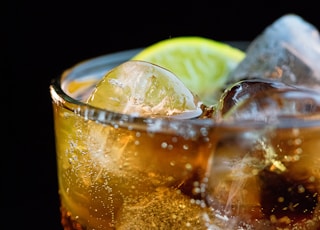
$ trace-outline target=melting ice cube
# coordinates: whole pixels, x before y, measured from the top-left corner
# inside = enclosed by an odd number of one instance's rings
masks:
[[[187,118],[199,116],[201,111],[197,104],[197,99],[173,73],[161,67],[148,62],[131,60],[121,64],[107,73],[104,77],[97,85],[87,102],[92,105],[98,107],[112,111],[121,113],[152,117],[158,116],[162,117],[167,116],[178,116],[181,118]]]
[[[289,14],[281,17],[268,27],[251,43],[246,51],[246,57],[229,76],[230,82],[233,83],[241,79],[256,78],[264,78],[277,79],[285,83],[302,86],[319,90],[320,88],[320,67],[319,63],[320,57],[320,42],[319,31],[314,26],[295,14]]]
[[[301,117],[310,119],[313,118],[320,118],[320,94],[311,90],[293,87],[277,81],[267,80],[254,80],[244,80],[237,83],[225,91],[221,98],[217,111],[217,115],[218,119],[229,120],[249,120],[272,121],[276,120],[280,117]]]

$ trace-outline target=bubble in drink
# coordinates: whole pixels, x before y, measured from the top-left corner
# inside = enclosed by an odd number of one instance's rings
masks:
[[[213,223],[214,218],[210,214],[208,210],[204,208],[204,204],[196,200],[193,200],[176,190],[162,187],[140,199],[134,204],[124,204],[119,214],[119,217],[116,228],[120,230],[135,229],[133,226],[139,226],[139,229],[170,229],[174,230],[185,229],[213,229],[218,230],[222,229]]]

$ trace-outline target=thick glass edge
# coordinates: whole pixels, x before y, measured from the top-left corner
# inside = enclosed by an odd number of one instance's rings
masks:
[[[186,138],[196,138],[200,136],[206,136],[206,130],[213,128],[214,124],[213,120],[207,119],[188,119],[188,122],[185,122],[185,119],[159,118],[148,118],[118,113],[111,111],[100,109],[74,99],[65,93],[60,86],[61,79],[57,78],[52,80],[50,87],[50,91],[52,102],[76,115],[83,117],[84,120],[90,120],[105,125],[110,125],[116,127],[123,127],[134,130],[146,130],[151,133],[160,133],[176,134],[180,136],[184,136]]]
[[[188,119],[188,123],[183,119],[161,118],[148,118],[118,113],[94,107],[74,99],[64,92],[61,86],[61,81],[68,76],[69,77],[77,76],[78,73],[84,70],[88,71],[92,68],[96,68],[96,66],[103,66],[104,70],[103,73],[105,73],[106,69],[111,69],[120,63],[129,59],[143,49],[141,48],[127,50],[104,55],[103,55],[85,60],[74,65],[64,71],[61,76],[52,79],[49,87],[51,96],[53,103],[56,103],[68,110],[84,118],[85,119],[108,125],[118,126],[141,130],[147,128],[151,130],[153,126],[166,131],[172,130],[174,133],[179,129],[184,130],[193,128],[193,130],[200,130],[205,127],[210,128],[219,127],[230,128],[234,130],[241,130],[245,128],[252,128],[259,129],[269,127],[293,128],[306,127],[320,127],[320,115],[309,119],[287,117],[273,122],[253,121],[253,120],[221,122],[217,123],[210,119]],[[236,47],[240,47],[240,49],[245,50],[249,42],[229,42],[229,44]]]

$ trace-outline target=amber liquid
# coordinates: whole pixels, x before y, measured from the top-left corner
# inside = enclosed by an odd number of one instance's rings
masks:
[[[69,212],[61,205],[60,209],[61,215],[61,223],[62,225],[64,230],[85,230],[86,228],[81,225],[81,224],[76,221],[78,220],[73,219],[72,215],[73,214]]]
[[[211,177],[208,182],[207,197],[209,205],[215,208],[217,213],[238,219],[237,223],[245,229],[249,225],[253,229],[305,229],[320,230],[320,151],[320,127],[288,128],[280,128],[274,129],[270,127],[262,130],[246,130],[236,129],[227,131],[222,129],[217,132],[215,138],[218,142],[214,152],[213,162],[210,173]]]
[[[120,122],[105,124],[95,122],[78,115],[60,105],[54,104],[54,115],[57,149],[59,192],[61,200],[61,222],[65,230],[140,229],[273,229],[320,230],[320,128],[291,129],[233,130],[229,128],[213,128],[204,125],[202,129],[185,121],[185,125],[182,130],[157,129],[153,126],[148,130],[130,127],[122,127]]]
[[[137,225],[142,224],[144,215],[150,214],[156,218],[148,221],[153,222],[162,216],[160,225],[168,226],[185,224],[189,227],[208,224],[203,219],[202,213],[205,208],[202,197],[203,185],[212,148],[207,136],[203,135],[197,136],[173,133],[161,133],[120,127],[100,124],[83,118],[70,112],[64,108],[55,106],[55,116],[59,186],[62,205],[63,224],[69,229],[76,225],[75,229],[119,229],[136,221]],[[160,207],[163,203],[167,207]]]

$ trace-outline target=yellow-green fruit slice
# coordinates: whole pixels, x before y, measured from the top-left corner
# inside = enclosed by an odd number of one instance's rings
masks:
[[[221,91],[227,80],[227,76],[238,64],[244,57],[245,53],[239,49],[231,46],[227,44],[203,37],[191,36],[177,37],[163,40],[147,47],[132,58],[134,60],[144,60],[161,66],[171,71],[177,75],[191,91],[198,95],[201,100],[207,105],[211,105],[216,103]]]

